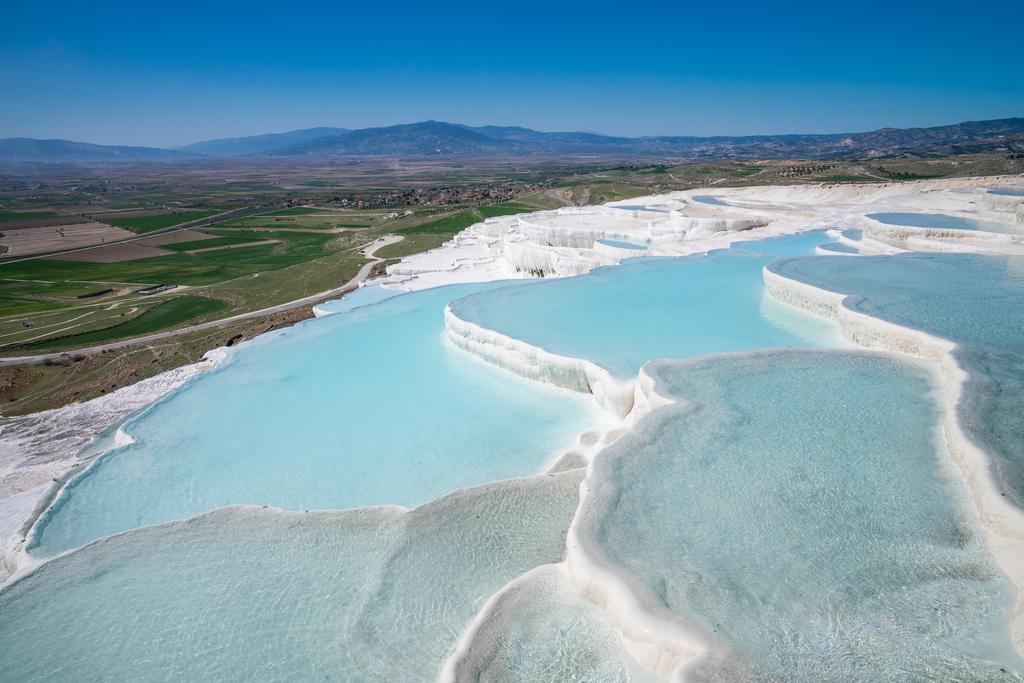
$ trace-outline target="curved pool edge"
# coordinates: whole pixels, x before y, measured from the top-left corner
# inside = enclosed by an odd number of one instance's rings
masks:
[[[869,349],[900,353],[936,363],[944,387],[945,415],[943,419],[943,430],[949,454],[969,492],[972,505],[987,534],[987,543],[1000,568],[1018,589],[1010,626],[1012,643],[1019,654],[1024,655],[1024,511],[1011,503],[1000,489],[993,468],[993,457],[972,441],[959,417],[971,375],[959,362],[956,352],[962,345],[944,338],[887,321],[853,310],[850,305],[857,297],[833,292],[778,274],[767,264],[763,270],[767,292],[778,299],[838,322],[843,337]]]

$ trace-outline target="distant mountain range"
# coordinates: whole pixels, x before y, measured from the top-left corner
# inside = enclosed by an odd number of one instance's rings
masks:
[[[39,140],[27,138],[0,139],[0,160],[17,161],[62,162],[133,160],[150,160],[186,158],[189,156],[177,151],[156,148],[123,146],[107,146],[61,140]]]
[[[221,139],[195,143],[173,149],[194,156],[209,156],[220,157],[256,154],[302,144],[320,138],[343,135],[352,131],[344,128],[319,127],[308,129],[298,130],[285,133]]]
[[[591,133],[545,133],[518,127],[476,127],[432,121],[387,127],[352,130],[337,128],[315,128],[282,133],[199,142],[173,150],[138,147],[112,147],[58,140],[35,140],[23,138],[0,140],[0,160],[50,162],[224,158],[370,156],[503,155],[589,154],[615,156],[668,156],[688,160],[805,158],[810,159],[847,158],[878,158],[905,154],[928,157],[968,153],[1024,153],[1024,117],[927,128],[883,129],[866,133],[723,137],[664,136],[633,138],[612,137]]]

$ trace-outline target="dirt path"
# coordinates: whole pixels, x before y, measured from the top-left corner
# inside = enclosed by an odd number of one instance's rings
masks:
[[[871,173],[863,167],[859,166],[852,166],[847,169],[852,172],[868,176],[869,177],[888,182],[893,182],[893,179],[876,175]]]
[[[226,249],[259,246],[271,244],[278,244],[280,240],[264,240],[254,242],[220,246],[216,247],[203,248],[185,251],[184,253],[191,254],[221,250]]]
[[[302,233],[329,234],[336,232],[367,230],[370,228],[304,228],[273,227],[259,226],[252,227],[214,227],[209,229],[221,232],[290,232]]]

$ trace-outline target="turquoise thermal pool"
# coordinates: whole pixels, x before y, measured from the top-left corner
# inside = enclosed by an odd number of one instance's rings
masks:
[[[638,250],[644,250],[651,246],[647,243],[632,242],[605,238],[603,239],[598,239],[597,243],[603,244],[609,246],[627,249]]]
[[[336,313],[371,304],[402,294],[402,291],[386,289],[378,285],[371,285],[357,289],[347,294],[341,299],[330,300],[316,305],[316,309],[322,313]]]
[[[559,561],[564,553],[564,535],[577,506],[581,471],[502,482],[454,493],[409,512],[390,506],[338,512],[296,512],[246,507],[225,508],[190,520],[136,530],[101,540],[55,560],[0,591],[0,680],[7,681],[278,681],[434,681],[449,650],[486,600],[508,582],[540,565]]]
[[[849,346],[839,335],[834,324],[766,296],[761,269],[774,258],[752,252],[745,249],[718,250],[702,255],[634,262],[614,267],[598,269],[574,278],[492,290],[453,301],[450,309],[459,318],[559,355],[589,360],[621,379],[634,378],[643,364],[655,358],[687,358],[706,353],[786,346]],[[819,232],[772,242],[765,247],[793,253],[813,253],[813,248],[827,238]]]
[[[872,213],[866,217],[887,225],[927,228],[969,230],[1012,234],[1017,232],[1013,225],[1005,224],[965,217],[928,213]]]
[[[715,680],[846,681],[872,681],[892,679],[961,681],[1000,680],[1000,671],[1022,671],[1007,630],[1015,589],[996,566],[943,446],[941,392],[931,367],[879,353],[793,349],[707,356],[689,361],[659,361],[644,368],[657,382],[655,390],[680,402],[646,416],[628,435],[597,456],[584,487],[588,492],[575,523],[578,549],[627,586],[643,604],[665,605],[660,619],[675,622],[699,634],[712,656],[700,671]]]
[[[491,285],[459,285],[399,296],[258,338],[238,350],[226,365],[199,377],[121,426],[136,442],[104,454],[66,487],[50,512],[41,519],[28,550],[39,557],[49,557],[103,536],[145,525],[180,519],[230,504],[266,505],[292,510],[342,509],[381,504],[419,505],[455,489],[540,472],[558,452],[571,446],[579,432],[605,419],[589,397],[513,377],[451,346],[444,334],[443,306],[450,300]]]
[[[837,243],[833,243],[831,244],[824,244],[819,246],[819,253],[826,252],[837,254],[859,254],[860,250],[854,247],[845,244]]]
[[[823,230],[818,230],[792,235],[787,235],[752,241],[747,240],[733,242],[729,247],[776,257],[784,257],[808,255],[814,254],[816,247],[833,242],[833,238]]]
[[[666,209],[657,208],[645,205],[617,205],[612,207],[612,208],[624,210],[631,210],[650,211],[660,213],[667,213]],[[685,203],[684,201],[679,203]]]
[[[514,681],[524,683],[549,683],[553,681],[583,681],[625,683],[661,682],[665,679],[640,668],[624,647],[614,624],[603,610],[577,596],[570,586],[564,571],[553,565],[539,567],[523,577],[514,588],[501,596],[495,607],[496,614],[475,635],[472,652],[456,660],[453,669],[460,680]]]
[[[697,202],[710,205],[723,206],[734,206],[732,205],[721,201],[713,197],[703,196],[694,196],[692,199]]]
[[[920,330],[954,341],[1020,353],[1024,352],[1024,325],[1020,324],[1024,307],[1024,257],[957,254],[908,253],[891,256],[869,256],[841,261],[812,258],[795,258],[776,261],[767,267],[774,273],[830,291],[854,296],[847,305],[856,310],[902,326]]]
[[[1024,258],[945,254],[813,256],[819,248],[847,254],[823,231],[812,231],[676,258],[637,258],[571,278],[447,286],[405,294],[369,286],[317,307],[319,318],[232,348],[226,361],[107,430],[87,451],[103,453],[76,471],[27,535],[28,567],[0,589],[0,681],[101,680],[330,681],[607,681],[649,683],[681,680],[687,667],[701,681],[1020,681],[1024,672],[1013,624],[1016,576],[997,561],[967,485],[947,451],[950,418],[993,458],[992,471],[1014,505],[1024,504]],[[623,381],[638,408],[622,421],[599,409],[595,397],[524,379],[454,346],[445,327],[445,306],[485,337],[494,332],[568,358],[589,360]],[[789,286],[839,293],[852,311],[952,340],[956,364],[968,372],[961,401],[949,410],[950,380],[934,362],[853,348],[835,322],[769,296],[773,275]],[[574,444],[555,472],[541,473]]]
[[[827,260],[800,258],[778,261],[767,267],[771,272],[829,291],[847,295],[844,306],[895,324],[928,333],[959,344],[953,352],[959,365],[970,374],[959,409],[960,419],[971,439],[994,458],[993,469],[1002,491],[1016,506],[1024,507],[1024,432],[1020,428],[1020,417],[1024,412],[1024,257],[963,254],[902,254],[895,256],[877,256]]]

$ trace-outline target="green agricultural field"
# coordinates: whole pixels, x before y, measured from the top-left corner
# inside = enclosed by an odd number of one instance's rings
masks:
[[[478,207],[478,212],[485,218],[490,218],[498,216],[512,215],[535,211],[536,208],[513,202],[508,202],[491,206]]]
[[[276,218],[260,215],[215,224],[207,227],[214,228],[284,228],[306,230],[325,230],[333,228],[332,218],[324,216],[307,216],[298,220],[302,222],[297,222],[293,219]]]
[[[165,215],[107,220],[107,223],[120,227],[133,229],[142,234],[166,228],[218,214],[230,209],[208,210]]]
[[[760,172],[760,168],[741,163],[742,162],[735,162],[735,168],[730,170],[730,174],[742,177],[753,175]]]
[[[69,298],[100,291],[107,288],[95,285],[57,282],[52,283],[42,282],[29,282],[6,280],[0,280],[0,317],[15,315],[21,315],[43,311],[65,308],[78,301],[62,301],[51,297],[60,297]],[[84,299],[81,303],[88,303]]]
[[[336,236],[332,234],[256,232],[234,233],[220,236],[244,236],[252,241],[271,239],[279,239],[286,243],[283,253],[274,253],[281,245],[274,244],[219,250],[192,255],[182,253],[112,264],[36,259],[0,265],[0,273],[7,278],[59,281],[72,280],[127,283],[144,285],[171,283],[183,285],[203,286],[255,273],[277,270],[324,256],[323,245]]]
[[[283,269],[240,278],[207,288],[203,291],[211,296],[223,296],[238,302],[238,313],[270,307],[329,290],[341,286],[355,276],[367,258],[346,250],[327,255]]]
[[[31,350],[68,346],[82,347],[86,345],[97,344],[116,339],[148,334],[173,327],[187,321],[219,311],[231,306],[231,302],[202,296],[184,295],[153,307],[130,321],[105,330],[98,330],[61,339],[43,342],[30,346]]]
[[[402,241],[382,247],[374,253],[374,258],[391,259],[400,258],[436,248],[452,239],[451,234],[443,234],[435,233],[431,234],[413,233],[406,235]]]
[[[589,188],[590,192],[589,204],[603,204],[609,202],[633,198],[639,196],[645,196],[652,193],[649,189],[635,186],[616,183],[608,183]],[[581,195],[578,190],[573,190],[573,199],[579,200]]]
[[[19,315],[23,315],[69,307],[71,302],[61,302],[37,298],[29,294],[14,293],[4,289],[0,291],[0,317]]]
[[[228,236],[202,240],[196,240],[173,244],[162,245],[158,248],[179,252],[183,252],[191,250],[200,249],[214,248],[239,244],[243,244],[268,239],[272,239],[263,235],[257,236],[258,232],[251,237],[247,236]]]
[[[296,232],[252,230],[240,231],[228,231],[206,230],[208,234],[234,238],[243,238],[249,242],[265,240],[280,240],[288,244],[289,250],[299,249],[321,248],[327,243],[334,239],[336,235]]]
[[[72,304],[66,303],[36,299],[32,297],[20,297],[16,296],[8,298],[6,291],[0,301],[0,317],[16,315],[26,315],[39,312],[65,308]]]
[[[482,222],[484,219],[480,216],[467,212],[463,212],[427,223],[402,229],[395,230],[396,234],[426,233],[443,234],[455,234],[476,223]]]
[[[12,315],[0,318],[0,346],[25,345],[62,336],[87,332],[125,323],[167,297],[158,295],[151,298],[130,297],[110,298],[91,304],[75,304],[43,311]],[[32,327],[26,327],[24,323],[29,323]]]
[[[0,222],[35,219],[50,218],[58,215],[56,212],[26,212],[22,213],[0,210]]]

